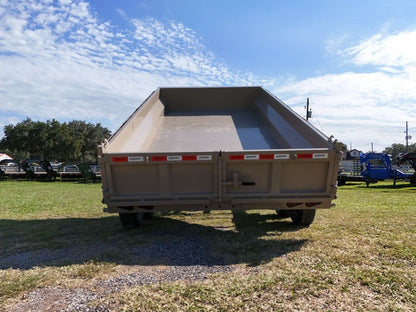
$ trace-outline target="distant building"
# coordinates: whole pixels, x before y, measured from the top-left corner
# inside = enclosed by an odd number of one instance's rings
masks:
[[[348,160],[359,159],[360,155],[361,153],[362,155],[362,151],[360,151],[356,149],[351,149],[353,150],[348,151],[345,156],[345,160]]]

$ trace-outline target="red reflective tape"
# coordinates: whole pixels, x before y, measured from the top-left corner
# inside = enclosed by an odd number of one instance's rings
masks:
[[[197,160],[197,155],[183,155],[182,158],[183,161],[193,161]]]
[[[112,162],[128,162],[128,157],[124,156],[119,156],[121,157],[112,157]]]
[[[261,160],[274,159],[274,154],[261,154],[260,157]]]
[[[152,156],[151,159],[153,161],[167,161],[167,156]]]
[[[300,159],[311,159],[313,158],[313,154],[311,153],[307,153],[303,154],[297,154],[297,158]]]
[[[229,160],[244,160],[244,155],[229,155]]]

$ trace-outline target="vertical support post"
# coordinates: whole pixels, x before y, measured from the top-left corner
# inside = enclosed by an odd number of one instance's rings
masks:
[[[309,107],[309,98],[307,98],[306,109],[306,121],[310,120],[308,119],[312,117],[312,111]]]
[[[223,186],[222,182],[223,176],[224,176],[222,170],[223,172],[222,164],[223,166],[222,159],[222,152],[220,151],[218,155],[218,163],[217,161],[218,167],[218,200],[220,203],[223,199]]]
[[[406,152],[409,152],[408,142],[412,137],[409,135],[408,130],[408,121],[406,121],[406,128],[405,132],[406,136],[405,135],[406,143]]]

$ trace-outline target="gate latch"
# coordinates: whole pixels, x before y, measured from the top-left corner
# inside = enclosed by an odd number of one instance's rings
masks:
[[[253,186],[257,183],[253,181],[239,181],[238,174],[238,172],[233,172],[232,177],[232,181],[228,181],[222,182],[222,185],[225,186],[231,186],[235,188],[237,188],[241,186],[241,185],[246,186]]]

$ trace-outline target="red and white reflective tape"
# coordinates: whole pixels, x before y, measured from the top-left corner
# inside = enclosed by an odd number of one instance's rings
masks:
[[[280,156],[280,154],[245,154],[244,156],[244,160],[269,160],[278,159],[277,156]],[[287,154],[287,159],[289,158],[289,154]],[[286,159],[285,157],[284,159]]]
[[[297,159],[327,159],[328,157],[328,153],[299,153],[301,154],[296,154]]]
[[[197,155],[197,160],[200,161],[211,161],[212,159],[212,155]]]
[[[313,157],[313,153],[299,153],[301,154],[296,154],[297,159],[312,159]]]
[[[151,156],[149,160],[153,162],[170,162],[193,161],[212,161],[213,158],[212,155],[157,155],[155,156]],[[290,154],[231,154],[228,159],[233,161],[238,160],[243,160],[247,161],[256,160],[286,160],[290,159]],[[145,162],[145,156],[112,156],[112,162],[116,163],[125,162]],[[328,159],[328,153],[299,153],[295,154],[297,159]]]
[[[212,159],[212,155],[168,155],[166,156],[153,156],[151,157],[151,161],[155,162],[166,161],[170,162],[183,161],[211,161]]]
[[[166,162],[187,161],[212,161],[212,155],[158,155],[154,156],[151,156],[150,159],[153,162],[163,162],[168,161]],[[144,162],[145,160],[145,156],[116,156],[112,157],[112,162],[116,163],[127,162]]]
[[[229,155],[229,160],[286,160],[290,159],[290,154],[231,154],[233,155]],[[300,154],[296,154],[296,158],[299,159],[324,159],[328,158],[328,153],[298,153]]]
[[[313,155],[313,159],[327,159],[328,157],[328,153],[314,153]]]
[[[167,161],[167,156],[152,156],[151,159],[153,161]]]
[[[116,157],[112,157],[112,162],[126,162],[128,161],[128,157],[120,156]]]
[[[290,158],[290,154],[275,154],[274,157],[274,159],[279,160],[291,159]]]
[[[112,157],[112,162],[144,162],[144,157],[142,156],[115,156],[117,157]]]
[[[290,154],[231,154],[233,155],[229,155],[229,160],[275,160],[288,159],[290,158]]]
[[[132,156],[128,157],[128,162],[143,162],[144,160],[144,156]]]

